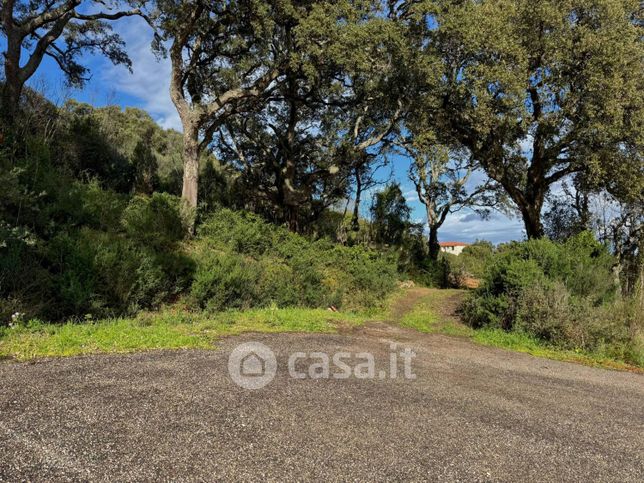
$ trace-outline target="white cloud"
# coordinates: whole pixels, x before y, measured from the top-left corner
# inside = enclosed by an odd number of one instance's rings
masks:
[[[417,191],[414,189],[415,190],[410,190],[406,191],[403,195],[408,203],[420,202]]]
[[[470,242],[476,241],[477,239],[488,240],[495,244],[512,240],[519,240],[525,238],[523,224],[520,219],[512,218],[500,213],[492,213],[488,219],[483,219],[471,210],[465,210],[462,212],[456,213],[448,216],[443,226],[439,232],[439,239],[444,240]]]

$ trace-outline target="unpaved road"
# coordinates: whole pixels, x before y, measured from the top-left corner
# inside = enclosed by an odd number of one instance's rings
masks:
[[[42,361],[32,364],[0,363],[0,480],[102,480],[282,480],[581,481],[642,481],[644,474],[644,376],[590,368],[477,346],[463,340],[435,335],[422,335],[377,324],[348,335],[248,335],[224,340],[219,351],[156,352],[122,356],[109,355]],[[417,379],[291,379],[286,368],[288,355],[295,351],[372,352],[379,367],[388,362],[391,340],[418,353],[411,366]],[[227,365],[229,353],[237,344],[248,340],[261,341],[277,353],[278,376],[263,389],[252,391],[239,388],[229,379]]]

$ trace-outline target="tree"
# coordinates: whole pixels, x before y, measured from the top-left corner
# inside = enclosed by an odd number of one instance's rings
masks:
[[[380,192],[376,194],[372,202],[371,210],[372,222],[372,226],[374,234],[373,238],[376,243],[383,244],[400,245],[403,239],[405,232],[409,228],[411,211],[401,190],[399,185],[394,183],[387,186]]]
[[[617,262],[614,268],[615,273],[621,277],[620,283],[622,294],[629,295],[639,292],[640,304],[644,303],[644,255],[642,251],[644,244],[644,202],[633,204],[619,203],[619,210],[609,225],[609,229],[613,250],[617,258]]]
[[[401,144],[411,160],[409,176],[415,187],[420,201],[425,206],[429,233],[428,243],[429,255],[432,260],[437,260],[440,252],[440,247],[438,239],[438,231],[445,221],[448,215],[467,207],[475,207],[480,208],[494,205],[494,198],[492,194],[494,187],[489,180],[477,186],[471,188],[467,186],[478,166],[467,153],[438,144],[424,142],[420,139],[406,141]]]
[[[346,176],[335,163],[333,145],[329,143],[326,130],[320,128],[320,119],[330,115],[334,111],[326,101],[329,83],[310,78],[302,72],[302,65],[293,61],[277,83],[266,103],[255,111],[232,117],[220,131],[217,143],[218,153],[225,162],[239,171],[246,196],[247,207],[263,214],[274,222],[287,224],[291,230],[298,231],[307,223],[318,217],[322,210],[346,193]],[[285,48],[287,52],[296,53],[295,44]]]
[[[184,165],[182,197],[186,206],[192,210],[196,209],[198,200],[199,155],[210,145],[214,135],[226,119],[236,112],[244,112],[254,102],[269,91],[279,73],[280,53],[271,48],[272,44],[275,10],[271,4],[248,0],[207,2],[201,1],[187,3],[175,0],[158,1],[160,11],[158,26],[161,36],[155,46],[158,52],[165,54],[165,43],[169,43],[168,52],[172,67],[170,94],[181,120],[183,129],[183,161]]]
[[[128,16],[145,16],[143,9],[147,1],[34,0],[0,0],[0,33],[6,37],[6,49],[4,54],[4,85],[2,89],[2,104],[5,121],[12,123],[18,108],[25,83],[33,76],[46,56],[51,57],[58,65],[71,85],[82,86],[87,79],[88,69],[79,63],[79,56],[87,52],[100,52],[115,64],[123,64],[130,68],[132,63],[124,50],[124,44],[120,36],[112,31],[110,22]]]
[[[341,87],[341,109],[336,116],[331,117],[332,125],[326,129],[337,134],[337,154],[338,164],[348,165],[351,179],[354,183],[354,202],[351,228],[358,231],[361,199],[364,192],[374,186],[373,177],[375,171],[387,163],[387,154],[400,130],[401,122],[410,108],[418,101],[419,92],[411,88],[417,84],[422,61],[427,58],[419,55],[423,42],[423,34],[427,29],[425,21],[418,14],[421,2],[362,2],[362,9],[353,7],[358,14],[352,23],[322,30],[327,37],[332,30],[334,42],[322,41],[312,42],[314,54],[326,58],[332,56],[338,64],[344,66]],[[338,17],[330,15],[333,22]]]
[[[347,193],[349,178],[357,172],[363,175],[368,171],[367,166],[376,155],[378,146],[391,131],[402,110],[393,91],[382,87],[396,85],[396,89],[402,88],[392,81],[397,70],[392,59],[396,35],[388,20],[379,18],[379,2],[293,2],[297,7],[275,18],[277,26],[272,42],[289,61],[282,67],[282,75],[276,80],[266,101],[253,112],[233,115],[221,130],[216,144],[222,157],[239,169],[250,193],[255,188],[252,202],[276,221],[286,223],[294,230],[318,216],[322,210]]]
[[[552,185],[577,172],[638,171],[642,166],[632,167],[630,152],[641,151],[644,113],[643,45],[641,41],[641,12],[638,0],[511,0],[483,1],[440,1],[435,21],[438,27],[429,33],[428,55],[438,55],[442,61],[442,89],[437,123],[448,126],[452,134],[471,151],[490,177],[502,185],[520,212],[529,238],[541,237],[544,233],[541,216],[545,198]]]

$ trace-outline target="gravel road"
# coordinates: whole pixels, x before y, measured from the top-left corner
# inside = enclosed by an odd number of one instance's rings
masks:
[[[385,325],[374,325],[353,333],[331,335],[309,334],[246,335],[224,340],[216,351],[180,351],[82,357],[24,363],[0,362],[0,480],[11,481],[283,480],[546,481],[642,481],[644,474],[644,376],[546,360],[471,344],[465,340],[436,335],[421,335]],[[396,352],[408,347],[416,353],[411,366],[415,379],[389,378],[361,379],[292,379],[287,369],[289,355],[295,352],[370,352],[378,367],[388,367],[392,341],[398,344]],[[233,384],[228,372],[228,357],[234,346],[253,340],[269,346],[277,356],[277,376],[266,387],[252,391]],[[313,359],[301,358],[294,367],[304,372]]]

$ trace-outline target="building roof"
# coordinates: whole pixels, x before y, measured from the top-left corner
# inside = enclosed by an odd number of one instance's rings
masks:
[[[469,244],[468,243],[452,241],[447,241],[449,242],[441,242],[438,244],[442,247],[450,247],[463,246],[461,247],[469,246]]]

